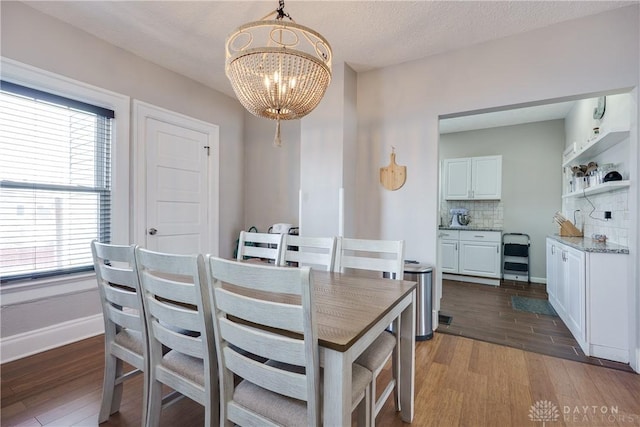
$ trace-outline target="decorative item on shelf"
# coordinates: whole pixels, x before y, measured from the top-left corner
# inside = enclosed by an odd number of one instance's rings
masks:
[[[616,171],[611,171],[606,174],[603,179],[603,182],[617,181],[621,181],[622,179],[622,177],[620,173]]]
[[[284,12],[284,0],[280,0],[278,9],[257,21],[251,22],[241,26],[228,36],[226,43],[226,59],[225,72],[240,103],[252,114],[277,121],[274,144],[280,147],[280,120],[298,119],[308,114],[320,103],[331,80],[332,50],[327,40],[314,30],[294,22],[290,15]],[[290,22],[284,21],[285,16]],[[268,19],[275,15],[275,19]]]
[[[593,112],[593,119],[598,120],[602,119],[605,113],[606,107],[606,96],[602,96],[597,99],[597,104]]]
[[[380,168],[380,182],[384,188],[394,191],[402,187],[406,181],[406,166],[397,165],[395,161],[395,147],[392,147],[392,152],[390,155],[390,162],[388,166]]]
[[[596,242],[602,243],[606,243],[607,237],[606,235],[602,234],[593,234],[592,236],[592,240]]]
[[[576,227],[575,227],[573,223],[565,217],[560,212],[556,212],[553,218],[554,220],[560,227],[559,235],[569,237],[583,237],[583,232]]]

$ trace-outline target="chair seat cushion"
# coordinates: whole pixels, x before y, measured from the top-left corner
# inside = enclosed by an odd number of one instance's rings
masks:
[[[392,334],[388,332],[384,332],[356,359],[356,363],[364,367],[373,372],[380,368],[381,366],[392,352],[396,344],[396,337]]]
[[[307,425],[307,419],[306,402],[277,394],[249,382],[242,380],[235,389],[233,400],[238,404],[276,423],[281,425],[302,426]]]
[[[172,371],[204,387],[204,364],[202,359],[189,356],[174,350],[172,350],[165,354],[160,364],[167,369]]]
[[[115,335],[114,342],[119,345],[140,355],[142,355],[144,350],[144,342],[141,332],[129,329],[124,329]]]
[[[295,426],[307,425],[306,402],[280,395],[243,380],[235,389],[233,401],[279,424]],[[364,391],[367,386],[372,380],[372,372],[358,365],[354,364],[352,370],[352,405]],[[305,368],[269,360],[265,364],[294,372],[303,372]],[[323,372],[321,368],[321,385]]]

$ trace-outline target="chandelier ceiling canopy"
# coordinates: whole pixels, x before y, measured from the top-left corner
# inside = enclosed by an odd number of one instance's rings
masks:
[[[328,41],[316,31],[296,23],[284,10],[284,0],[280,0],[278,9],[259,20],[242,25],[229,35],[226,42],[226,57],[225,72],[239,101],[250,112],[256,116],[276,120],[277,126],[275,144],[280,146],[280,120],[298,119],[310,113],[320,102],[331,80],[331,68],[332,52]]]

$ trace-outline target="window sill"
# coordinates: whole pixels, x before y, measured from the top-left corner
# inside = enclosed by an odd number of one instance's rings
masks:
[[[13,283],[3,284],[0,288],[0,299],[2,307],[22,304],[45,299],[97,289],[95,273],[92,272],[88,273],[80,273],[52,278],[32,280],[18,283]]]

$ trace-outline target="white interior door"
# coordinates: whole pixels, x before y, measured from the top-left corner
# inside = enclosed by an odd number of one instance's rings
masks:
[[[144,173],[140,173],[140,193],[137,198],[141,202],[138,217],[138,241],[148,249],[163,252],[184,254],[217,252],[217,229],[210,224],[218,224],[217,198],[218,174],[218,130],[217,126],[143,104],[138,106],[136,122],[139,127],[137,134],[142,145],[139,149],[139,164],[144,164]]]

